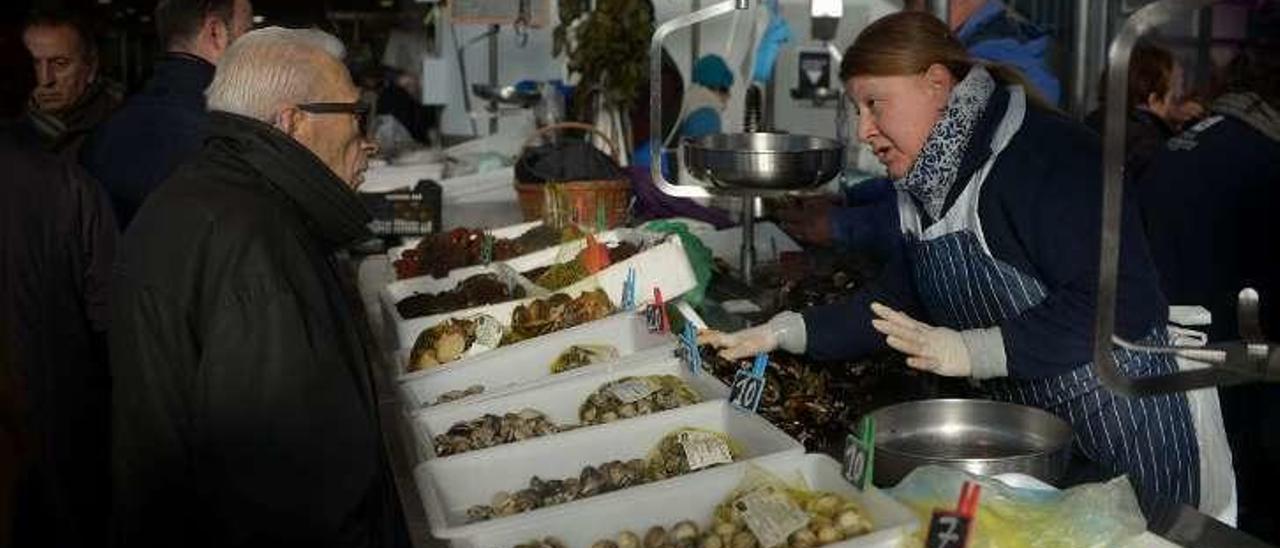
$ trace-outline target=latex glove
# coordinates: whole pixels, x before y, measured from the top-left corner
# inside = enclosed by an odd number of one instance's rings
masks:
[[[873,328],[887,336],[886,342],[893,348],[907,355],[907,364],[911,367],[945,376],[969,376],[972,371],[969,351],[960,332],[948,328],[931,326],[918,321],[905,314],[878,303],[872,303],[871,309],[878,318],[872,320]]]
[[[764,324],[732,333],[727,333],[711,330],[702,330],[698,336],[698,344],[707,344],[720,349],[719,355],[728,360],[736,360],[752,356],[759,353],[766,353],[778,349],[797,354],[804,353],[807,336],[803,316],[795,312],[785,311],[776,315]]]

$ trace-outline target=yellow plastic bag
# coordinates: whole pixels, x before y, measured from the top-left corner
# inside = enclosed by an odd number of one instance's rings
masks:
[[[916,532],[917,546],[922,545],[933,510],[954,508],[964,481],[973,481],[981,485],[981,496],[969,543],[970,548],[1084,548],[1120,546],[1145,532],[1146,525],[1129,481],[1123,476],[1104,483],[1088,484],[1064,490],[1020,489],[991,478],[975,476],[954,468],[927,465],[915,470],[888,492],[917,513],[925,525]]]

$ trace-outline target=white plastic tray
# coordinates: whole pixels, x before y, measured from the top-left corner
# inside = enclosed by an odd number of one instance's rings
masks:
[[[624,283],[630,268],[636,271],[635,300],[637,307],[652,302],[654,288],[659,288],[665,301],[673,300],[696,286],[697,281],[679,238],[672,236],[665,241],[624,261],[613,264],[594,275],[558,291],[574,297],[597,288],[603,289],[614,306],[621,306]],[[487,314],[508,326],[513,312],[517,307],[532,301],[535,297],[528,298],[430,316],[396,321],[395,326],[398,348],[411,348],[420,332],[448,319],[469,317],[478,314]],[[391,293],[389,285],[383,309],[390,302],[390,314],[399,317],[393,306],[397,296]],[[524,271],[554,263],[554,255],[550,262],[521,270],[511,261],[506,262],[518,271]],[[561,255],[571,258],[574,254]]]
[[[742,449],[739,461],[777,454],[799,455],[804,451],[800,444],[759,416],[733,409],[723,399],[616,423],[607,428],[582,429],[551,438],[544,438],[427,461],[414,471],[433,536],[440,538],[468,537],[482,531],[539,522],[545,515],[582,506],[583,500],[472,524],[467,524],[466,509],[477,504],[487,504],[498,491],[515,492],[528,486],[529,478],[558,479],[578,476],[585,465],[597,466],[609,461],[645,458],[664,436],[680,428],[691,427],[728,434]],[[585,504],[593,504],[604,495],[598,495]],[[673,480],[665,480],[647,485],[664,485]]]
[[[444,279],[425,276],[403,279],[390,283],[379,293],[386,325],[394,327],[393,342],[400,348],[411,347],[414,339],[423,328],[415,327],[421,325],[430,326],[450,317],[470,316],[481,312],[485,307],[476,307],[423,317],[407,319],[401,316],[395,306],[397,302],[416,293],[436,293],[450,289],[470,276],[495,271],[496,265],[479,265],[453,270]],[[519,274],[575,257],[585,246],[585,239],[580,239],[501,262]],[[624,229],[602,233],[598,237],[602,242],[611,243],[625,240],[640,244],[647,239],[651,241],[655,238],[652,234]],[[398,251],[393,249],[391,257],[398,257]],[[505,322],[509,317],[509,311],[506,317],[498,317]],[[527,280],[521,280],[528,282],[528,288],[535,287]]]
[[[500,279],[504,276],[510,276],[526,290],[526,295],[546,295],[547,291],[538,287],[503,263],[494,263],[489,265],[479,265],[451,271],[449,275],[443,278],[436,278],[425,276],[395,281],[386,285],[378,294],[385,331],[389,341],[401,348],[402,336],[398,328],[410,320],[406,320],[396,307],[396,303],[417,293],[436,294],[451,290],[470,277],[485,274],[497,274]],[[440,317],[446,317],[482,307],[471,308],[415,318],[411,320],[427,320]],[[413,346],[411,339],[406,346]]]
[[[444,393],[477,385],[485,386],[485,392],[467,399],[443,404],[448,405],[485,398],[505,389],[552,377],[550,364],[571,345],[608,344],[618,350],[619,360],[643,350],[661,346],[669,351],[673,350],[673,338],[667,333],[649,333],[642,314],[625,312],[604,319],[490,351],[436,368],[409,373],[400,377],[398,386],[403,403],[411,409],[426,408]],[[409,350],[401,350],[396,357],[402,368],[407,364]]]
[[[729,389],[712,375],[704,372],[696,375],[691,372],[673,355],[653,355],[654,361],[647,363],[631,362],[595,370],[586,374],[568,375],[562,380],[540,386],[535,390],[522,390],[465,404],[436,406],[414,412],[412,420],[422,460],[437,459],[433,443],[434,436],[444,433],[455,424],[490,414],[500,415],[529,408],[542,412],[556,425],[579,424],[578,409],[591,393],[606,383],[623,377],[671,374],[679,376],[705,401],[728,398]],[[556,437],[562,433],[544,437]]]
[[[591,504],[545,509],[537,520],[522,520],[509,526],[483,529],[463,537],[449,539],[455,548],[509,548],[520,543],[551,536],[563,541],[568,548],[588,548],[597,540],[612,538],[625,529],[642,534],[651,526],[669,527],[679,521],[689,519],[704,527],[711,522],[713,511],[741,482],[750,466],[757,465],[788,481],[799,476],[810,489],[834,492],[850,498],[868,513],[874,528],[869,534],[838,543],[825,545],[824,548],[880,547],[897,548],[919,525],[919,521],[910,510],[874,487],[861,492],[844,480],[837,462],[824,454],[768,456],[750,463],[741,463],[715,468],[657,484],[647,485],[595,498]]]

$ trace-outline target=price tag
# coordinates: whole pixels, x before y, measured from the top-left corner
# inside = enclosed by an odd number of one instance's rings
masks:
[[[471,356],[496,348],[500,345],[504,330],[502,324],[494,316],[484,315],[478,315],[468,319],[473,322],[475,339],[464,355]]]
[[[645,312],[648,331],[651,333],[670,332],[670,325],[660,289],[656,287],[654,289],[654,302],[647,307]]]
[[[710,433],[693,431],[685,431],[680,434],[679,441],[684,451],[690,471],[697,470],[718,464],[732,463],[732,455],[727,443],[722,439]]]
[[[482,264],[487,265],[492,261],[495,239],[489,231],[485,231],[482,236],[480,257]]]
[[[777,492],[773,487],[765,487],[751,492],[739,498],[734,504],[735,512],[741,517],[757,540],[758,546],[776,546],[785,543],[791,534],[806,526],[810,520],[809,515],[800,508],[783,493]]]
[[[844,477],[860,489],[864,489],[871,484],[873,473],[875,429],[874,418],[870,416],[864,416],[860,424],[859,435],[855,436],[851,434],[847,436],[844,454]]]
[[[766,380],[764,374],[768,364],[768,356],[764,352],[756,355],[752,369],[740,369],[735,375],[730,395],[730,404],[747,411],[755,412],[758,408],[764,389]]]
[[[938,509],[933,512],[929,525],[925,543],[925,548],[964,548],[968,544],[976,513],[980,490],[980,486],[972,482],[966,481],[962,487],[956,511]]]
[[[702,358],[698,348],[697,339],[697,331],[692,322],[686,321],[685,326],[679,338],[680,344],[676,351],[678,356],[681,360],[690,370],[692,374],[697,375],[701,373],[702,367]]]
[[[622,310],[630,311],[635,309],[635,296],[636,274],[634,267],[628,267],[627,275],[624,281],[621,303]]]
[[[609,391],[623,403],[633,403],[642,399],[652,394],[659,389],[647,379],[643,378],[633,378],[622,381],[610,386]]]

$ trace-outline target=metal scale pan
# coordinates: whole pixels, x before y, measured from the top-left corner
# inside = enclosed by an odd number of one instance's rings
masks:
[[[735,134],[717,134],[684,140],[682,148],[684,162],[691,175],[716,187],[715,193],[766,194],[806,190],[824,184],[839,174],[843,166],[844,147],[836,141],[820,137],[775,133],[739,133]]]

